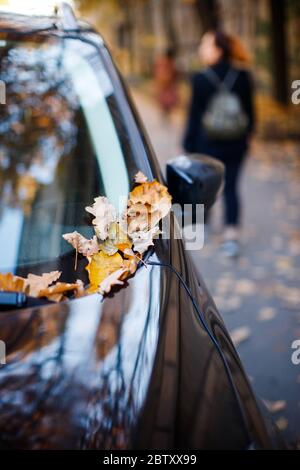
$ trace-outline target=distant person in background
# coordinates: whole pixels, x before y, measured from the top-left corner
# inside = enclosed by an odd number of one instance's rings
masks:
[[[155,83],[156,95],[158,102],[160,108],[164,117],[168,117],[173,109],[175,108],[178,103],[178,90],[177,88],[178,76],[175,63],[175,54],[174,50],[170,48],[161,56],[157,58],[154,68],[154,79]]]
[[[201,61],[206,67],[204,70],[195,74],[192,81],[192,95],[183,146],[188,153],[200,153],[212,156],[222,161],[225,166],[225,184],[224,191],[225,213],[224,219],[225,225],[222,247],[225,255],[231,257],[237,256],[240,250],[239,241],[240,209],[240,200],[238,192],[238,180],[245,158],[254,122],[252,81],[248,71],[241,68],[235,64],[249,64],[250,60],[249,55],[238,39],[221,31],[211,31],[204,34],[199,47],[199,53]]]

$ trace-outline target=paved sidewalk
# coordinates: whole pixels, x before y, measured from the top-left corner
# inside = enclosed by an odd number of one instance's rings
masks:
[[[222,200],[217,203],[214,212],[210,233],[206,236],[204,249],[195,254],[197,267],[201,272],[231,333],[256,393],[265,401],[279,427],[283,432],[289,442],[300,446],[300,366],[292,363],[292,342],[300,337],[300,146],[289,141],[279,143],[255,143],[246,164],[241,182],[243,201],[243,253],[237,261],[225,260],[219,250],[221,231]],[[134,99],[147,129],[163,170],[168,159],[181,153],[180,143],[182,134],[182,118],[179,113],[168,122],[161,117],[156,107],[149,99],[134,93]]]

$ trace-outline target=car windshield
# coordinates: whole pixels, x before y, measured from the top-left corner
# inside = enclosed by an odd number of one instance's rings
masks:
[[[0,104],[0,272],[12,272],[19,275],[25,275],[29,272],[39,273],[53,269],[64,269],[63,262],[69,267],[71,256],[70,245],[62,239],[62,234],[76,230],[88,237],[92,235],[91,219],[84,208],[93,202],[93,198],[100,195],[105,196],[118,208],[120,196],[127,196],[133,176],[137,169],[134,162],[125,123],[117,104],[113,84],[104,66],[97,48],[78,39],[49,37],[45,39],[0,40],[0,77],[5,93],[5,103]]]

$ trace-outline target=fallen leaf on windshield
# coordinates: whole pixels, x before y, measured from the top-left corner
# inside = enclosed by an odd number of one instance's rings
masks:
[[[152,218],[159,216],[160,219],[164,218],[169,212],[171,208],[171,198],[169,195],[165,195],[157,202],[152,204],[151,212],[152,214]]]
[[[123,267],[123,260],[122,256],[118,253],[116,253],[110,256],[101,251],[91,257],[91,262],[85,267],[89,275],[90,285],[89,292],[96,292],[99,286],[103,280],[115,271]]]
[[[86,257],[90,257],[91,256],[99,251],[99,246],[97,241],[97,237],[95,236],[91,239],[87,239],[76,231],[73,231],[75,232],[63,234],[63,238],[69,243],[80,253],[84,256]]]
[[[168,214],[171,208],[171,198],[166,187],[155,180],[151,182],[144,182],[135,187],[130,193],[125,216],[127,223],[127,228],[128,234],[133,243],[133,250],[143,255],[153,243],[154,238],[160,233],[159,226],[159,221]]]
[[[154,242],[154,238],[160,233],[159,224],[160,220],[168,214],[171,208],[171,198],[166,187],[155,180],[150,183],[142,172],[138,172],[135,176],[136,187],[130,192],[126,209],[123,213],[117,216],[115,208],[111,205],[106,197],[96,197],[92,206],[86,207],[86,211],[95,216],[92,221],[97,238],[89,240],[83,237],[77,232],[65,234],[64,238],[74,246],[77,251],[88,257],[89,263],[86,268],[89,275],[90,286],[88,290],[90,293],[98,291],[102,293],[108,293],[113,285],[121,285],[126,277],[134,274],[143,254]],[[102,240],[99,244],[97,239]]]
[[[0,273],[0,291],[8,291],[23,292],[23,291],[25,287],[25,281],[22,277],[15,276],[11,273],[6,273],[4,274]]]
[[[124,250],[124,254],[125,258],[132,258],[136,256],[136,255],[133,251],[132,249],[127,248]]]
[[[129,239],[119,223],[115,222],[111,224],[108,233],[108,238],[100,245],[100,249],[106,254],[111,255],[115,254],[119,250],[123,252],[126,249],[131,249],[133,243]]]
[[[80,297],[84,295],[86,291],[85,290],[84,284],[82,280],[78,279],[76,280],[77,288],[75,293],[76,295],[76,297]]]
[[[131,238],[133,241],[133,246],[134,250],[138,252],[140,254],[144,254],[142,253],[146,252],[149,247],[150,246],[154,245],[153,239],[156,236],[160,233],[159,227],[157,226],[156,226],[151,229],[147,231],[138,231],[131,234]]]
[[[88,258],[89,264],[85,267],[89,275],[90,286],[88,292],[99,292],[103,294],[109,293],[113,285],[124,285],[124,280],[135,273],[139,262],[145,263],[142,259],[143,254],[154,242],[154,238],[160,233],[159,224],[160,220],[168,214],[171,208],[171,198],[166,187],[155,180],[150,183],[142,172],[138,172],[135,176],[136,187],[130,193],[125,212],[118,216],[116,210],[106,197],[96,197],[93,204],[85,208],[93,217],[92,223],[94,227],[95,235],[89,240],[76,231],[64,234],[63,238],[76,249],[75,270],[77,265],[77,252]],[[15,276],[11,273],[0,274],[0,290],[23,292],[30,296],[39,298],[44,297],[52,301],[58,302],[66,299],[69,292],[73,292],[76,297],[83,295],[87,292],[81,279],[75,283],[57,282],[61,275],[61,271],[53,271],[42,275],[28,274],[27,279]],[[247,294],[250,288],[246,286]],[[241,288],[245,291],[245,285]]]
[[[75,283],[62,283],[60,282],[56,283],[62,272],[56,271],[48,273],[43,273],[40,277],[39,275],[29,274],[27,278],[23,278],[14,276],[10,273],[4,274],[0,274],[0,290],[20,292],[26,292],[26,294],[32,297],[45,297],[50,300],[58,302],[64,298],[64,294],[70,291],[76,291],[77,295],[82,295],[84,291],[84,287],[82,281],[79,280]]]
[[[129,201],[133,204],[139,203],[146,204],[150,205],[150,212],[153,212],[157,210],[161,213],[161,217],[164,217],[169,211],[171,207],[171,198],[166,187],[155,180],[151,182],[146,182],[141,184],[134,188],[129,195]]]
[[[110,292],[112,287],[116,285],[122,285],[124,284],[124,280],[128,275],[128,269],[126,268],[121,268],[113,272],[102,281],[99,286],[98,291],[102,295],[106,294]]]
[[[151,226],[150,215],[149,208],[148,210],[147,206],[141,203],[137,203],[133,204],[129,202],[127,210],[127,231],[129,235],[134,232],[141,230],[145,230]]]
[[[41,291],[48,288],[49,286],[58,280],[61,275],[61,272],[57,271],[53,271],[49,273],[43,273],[41,276],[33,274],[28,274],[26,281],[25,279],[26,287],[26,291],[28,295],[34,297],[38,297]]]
[[[136,183],[143,183],[147,182],[148,178],[140,171],[138,171],[135,176],[134,179]]]
[[[102,244],[101,242],[100,248],[105,254],[111,256],[118,252],[118,248],[115,244],[113,240],[109,238],[107,238]]]
[[[96,234],[99,239],[103,241],[108,237],[108,233],[111,223],[116,222],[116,211],[113,205],[109,203],[108,198],[99,196],[101,197],[94,198],[94,204],[85,208],[86,211],[95,216],[92,222],[94,226]]]
[[[126,268],[131,275],[134,274],[137,268],[139,260],[139,258],[135,257],[127,260],[124,260],[123,264],[124,268]]]
[[[39,291],[38,297],[45,297],[49,299],[50,300],[57,302],[61,301],[64,296],[65,292],[75,291],[79,288],[79,284],[77,283],[65,283],[59,282],[51,286],[46,288]]]

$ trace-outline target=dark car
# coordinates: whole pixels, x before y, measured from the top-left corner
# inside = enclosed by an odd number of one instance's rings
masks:
[[[11,309],[2,304],[0,310],[0,339],[6,346],[6,363],[0,366],[0,448],[5,449],[231,449],[276,448],[278,443],[255,398],[233,344],[202,279],[197,274],[181,240],[173,236],[168,239],[156,239],[154,249],[146,254],[147,266],[142,264],[126,285],[105,298],[95,294],[57,304],[35,299],[20,307]],[[163,182],[156,159],[121,78],[102,39],[88,26],[75,20],[70,10],[65,9],[63,16],[38,17],[4,13],[0,14],[0,77],[6,88],[6,104],[0,106],[0,271],[23,276],[58,270],[62,271],[62,280],[70,281],[79,277],[87,283],[83,260],[79,261],[78,269],[74,273],[74,252],[62,237],[63,233],[77,230],[88,237],[93,233],[84,209],[98,195],[106,196],[116,205],[120,194],[130,191],[135,173],[140,170],[150,178]]]

